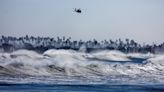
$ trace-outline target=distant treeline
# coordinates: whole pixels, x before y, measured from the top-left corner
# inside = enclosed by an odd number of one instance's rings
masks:
[[[87,52],[89,52],[95,50],[106,50],[104,49],[113,50],[118,50],[127,53],[132,53],[137,52],[142,53],[146,53],[150,52],[151,53],[155,53],[164,52],[164,43],[163,43],[159,45],[154,44],[150,45],[148,44],[144,44],[142,45],[134,41],[135,40],[126,39],[123,41],[120,39],[114,41],[112,40],[106,40],[100,41],[100,42],[95,39],[86,41],[78,40],[80,41],[72,40],[71,40],[70,36],[69,38],[63,37],[62,38],[58,37],[56,39],[48,37],[35,37],[26,35],[25,37],[21,37],[17,38],[18,37],[5,36],[1,36],[0,39],[0,51],[3,52],[11,52],[19,49],[23,49],[34,50],[38,52],[43,52],[49,49],[66,49],[79,50],[83,50]]]

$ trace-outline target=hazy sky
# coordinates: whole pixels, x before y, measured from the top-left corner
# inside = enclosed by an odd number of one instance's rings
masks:
[[[27,35],[40,36],[48,36],[52,37],[61,36],[72,37],[72,39],[76,39],[89,40],[95,38],[99,40],[108,39],[112,39],[114,40],[120,38],[124,39],[127,38],[133,39],[141,43],[145,42],[150,44],[154,42],[159,43],[164,42],[164,0],[0,0],[0,35],[12,36],[16,36],[18,37]],[[74,12],[74,8],[82,8],[82,14],[78,14]]]

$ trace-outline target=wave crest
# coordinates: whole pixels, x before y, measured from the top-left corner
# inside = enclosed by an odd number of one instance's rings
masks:
[[[0,75],[3,76],[51,76],[55,77],[60,76],[79,76],[87,78],[93,76],[97,77],[124,76],[134,77],[135,76],[144,76],[143,78],[146,76],[151,76],[158,77],[158,80],[159,79],[163,78],[164,68],[164,55],[142,54],[136,53],[138,54],[127,54],[117,51],[111,51],[107,50],[88,53],[75,51],[71,50],[56,50],[52,49],[47,51],[42,54],[37,53],[33,51],[26,50],[22,50],[16,51],[12,53],[0,53]]]

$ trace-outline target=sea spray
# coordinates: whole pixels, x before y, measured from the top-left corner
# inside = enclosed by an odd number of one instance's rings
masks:
[[[35,82],[44,82],[48,83],[51,82],[64,83],[68,83],[69,80],[71,84],[72,83],[76,82],[80,83],[98,83],[96,82],[103,83],[101,82],[110,83],[110,82],[114,83],[119,81],[119,82],[123,83],[128,81],[130,83],[163,83],[164,65],[164,60],[163,55],[147,54],[141,54],[137,53],[127,54],[117,51],[104,50],[100,51],[92,52],[89,53],[76,51],[72,50],[60,50],[53,49],[45,51],[42,55],[33,51],[27,50],[20,50],[10,53],[0,53],[0,81],[3,82],[7,82],[11,81],[18,82],[28,82],[26,80],[31,81],[35,80]],[[17,81],[15,80],[20,80],[21,78],[21,81]],[[25,80],[22,80],[22,78],[25,79]],[[7,79],[9,78],[10,80]]]

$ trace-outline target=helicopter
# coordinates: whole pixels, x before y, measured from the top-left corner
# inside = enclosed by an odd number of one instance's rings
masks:
[[[81,9],[80,8],[78,9],[75,8],[74,11],[77,13],[82,13]]]

